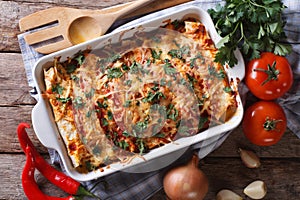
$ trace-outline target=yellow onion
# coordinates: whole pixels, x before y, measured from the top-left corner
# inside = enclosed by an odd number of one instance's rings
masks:
[[[206,176],[198,167],[198,162],[199,160],[197,155],[193,155],[192,159],[186,164],[181,166],[176,167],[168,171],[164,177],[163,182],[164,190],[167,196],[171,200],[202,200],[205,196],[208,191],[208,180]]]

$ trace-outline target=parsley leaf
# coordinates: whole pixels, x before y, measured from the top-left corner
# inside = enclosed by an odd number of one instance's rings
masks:
[[[222,70],[217,71],[213,66],[208,66],[208,70],[210,75],[215,77],[219,79],[224,79],[226,76],[224,71]]]
[[[184,54],[185,55],[188,55],[190,52],[189,46],[185,45],[183,46],[178,49],[172,49],[167,53],[173,58],[183,59]]]
[[[84,107],[85,103],[83,102],[83,98],[79,96],[77,97],[75,97],[73,101],[73,106],[74,104],[75,109],[79,109]]]
[[[142,154],[146,152],[146,146],[142,139],[137,139],[136,142],[137,145],[139,150],[139,153]]]
[[[165,59],[165,64],[163,66],[164,71],[167,75],[171,75],[176,73],[177,72],[175,68],[173,68],[173,67],[169,60],[167,59]]]
[[[62,103],[66,103],[70,101],[72,99],[70,97],[64,98],[56,97],[56,100],[60,101]]]
[[[111,68],[107,70],[107,77],[110,79],[117,78],[121,78],[123,75],[123,71],[122,73],[121,68]]]
[[[166,99],[166,97],[163,93],[158,91],[154,93],[150,91],[149,91],[147,95],[147,96],[142,99],[143,102],[155,102],[159,101],[160,98],[162,98]]]
[[[272,52],[278,55],[285,56],[291,52],[291,45],[285,42],[286,36],[284,30],[285,21],[282,17],[282,13],[286,7],[281,0],[227,0],[224,6],[218,5],[213,9],[209,9],[208,12],[211,16],[218,32],[223,38],[216,46],[219,50],[214,60],[222,64],[228,63],[231,68],[238,62],[234,54],[235,49],[240,49],[245,59],[249,61],[259,57],[261,52],[267,51]]]
[[[62,95],[64,89],[61,85],[57,84],[52,86],[52,92],[54,93],[58,93],[56,94]]]
[[[153,49],[151,49],[151,53],[153,58],[156,59],[160,59],[160,57],[162,53],[161,49],[158,53]]]

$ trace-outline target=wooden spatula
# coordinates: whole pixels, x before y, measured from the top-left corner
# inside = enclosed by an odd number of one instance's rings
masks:
[[[62,37],[61,40],[36,48],[36,51],[45,54],[60,50],[78,43],[95,38],[104,34],[117,19],[122,16],[154,0],[137,0],[129,5],[125,6],[121,9],[114,12],[105,13],[101,10],[84,10],[62,7],[56,7],[40,11],[26,17],[20,20],[19,25],[21,31],[32,29],[57,22],[57,25],[41,29],[24,36],[25,41],[30,45],[37,44],[45,41],[49,41],[54,38]]]

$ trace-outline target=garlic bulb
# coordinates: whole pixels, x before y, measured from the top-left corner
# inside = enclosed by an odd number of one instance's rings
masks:
[[[256,180],[258,181],[255,181],[251,183],[244,189],[244,193],[249,197],[253,199],[261,199],[265,196],[267,192],[267,188],[264,182],[260,180]]]
[[[256,168],[260,167],[261,164],[260,161],[259,157],[252,151],[248,150],[246,150],[239,148],[239,150],[240,156],[242,160],[246,167],[251,168]]]
[[[230,190],[226,189],[223,189],[219,191],[216,196],[216,200],[243,200],[242,197]]]

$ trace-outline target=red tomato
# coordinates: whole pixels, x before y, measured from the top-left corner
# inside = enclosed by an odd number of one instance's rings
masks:
[[[259,101],[250,106],[245,112],[244,117],[242,124],[243,131],[246,137],[254,144],[261,146],[269,146],[275,144],[280,140],[286,129],[287,122],[286,121],[286,117],[284,111],[280,105],[274,102],[270,101]]]
[[[270,52],[266,52],[261,54],[261,58],[252,60],[248,63],[246,71],[245,82],[249,89],[254,95],[260,99],[265,100],[272,100],[282,96],[285,93],[291,88],[293,81],[293,75],[292,70],[288,61],[285,57],[278,56]]]

